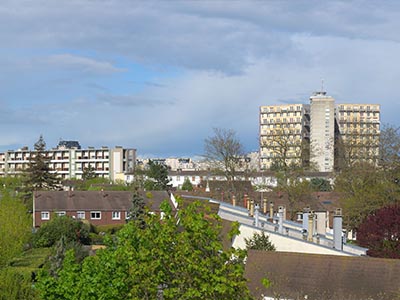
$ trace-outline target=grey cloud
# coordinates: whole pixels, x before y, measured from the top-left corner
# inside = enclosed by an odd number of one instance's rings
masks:
[[[143,63],[172,65],[194,69],[212,70],[229,74],[237,74],[244,71],[254,60],[273,57],[290,58],[299,51],[291,38],[296,34],[308,34],[318,36],[337,36],[352,38],[389,39],[400,41],[397,29],[400,25],[399,11],[400,5],[394,2],[340,1],[278,1],[239,1],[235,2],[217,1],[193,1],[189,2],[175,1],[150,1],[146,2],[124,1],[43,1],[6,2],[0,11],[0,39],[10,47],[29,45],[36,47],[85,49],[91,48],[99,53],[113,53],[125,56]],[[111,66],[75,58],[66,56],[54,59],[58,62],[80,63],[88,67],[99,67],[103,70],[115,70]]]

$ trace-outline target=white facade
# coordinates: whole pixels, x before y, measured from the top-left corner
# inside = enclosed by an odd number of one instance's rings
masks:
[[[334,144],[335,134],[335,107],[334,98],[330,96],[327,96],[325,92],[316,92],[310,98],[310,141],[310,161],[313,167],[320,172],[332,172],[334,169],[334,150],[335,142]]]
[[[81,179],[84,171],[87,167],[93,169],[97,177],[109,178],[112,180],[119,179],[123,174],[133,172],[136,158],[136,149],[125,149],[121,147],[117,147],[110,149],[107,147],[96,148],[90,147],[87,149],[53,149],[44,151],[44,155],[48,163],[50,169],[60,177],[66,179],[76,178]],[[14,175],[20,173],[28,167],[30,161],[37,153],[25,147],[17,150],[11,150],[0,153],[0,176]]]

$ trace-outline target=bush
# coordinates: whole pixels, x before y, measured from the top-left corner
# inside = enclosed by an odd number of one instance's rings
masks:
[[[0,300],[21,299],[39,299],[36,294],[34,289],[32,289],[31,277],[29,273],[29,275],[24,275],[21,273],[10,268],[0,269]]]
[[[32,243],[34,247],[51,247],[64,236],[66,243],[75,241],[84,244],[90,244],[89,233],[89,226],[79,221],[66,216],[57,217],[48,222],[43,224],[33,236]]]

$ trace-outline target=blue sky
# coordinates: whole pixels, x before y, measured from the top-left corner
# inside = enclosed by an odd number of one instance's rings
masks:
[[[400,108],[398,81],[400,77],[400,3],[396,1],[191,1],[38,0],[22,1],[2,0],[0,13],[0,150],[15,149],[25,145],[31,147],[42,133],[49,147],[55,147],[60,139],[80,141],[82,146],[120,146],[137,148],[140,156],[192,156],[202,154],[204,139],[212,133],[212,127],[234,129],[248,151],[258,150],[258,113],[260,105],[288,103],[307,103],[312,92],[320,89],[322,78],[327,93],[335,97],[337,103],[381,103],[382,122],[400,126],[398,115]]]

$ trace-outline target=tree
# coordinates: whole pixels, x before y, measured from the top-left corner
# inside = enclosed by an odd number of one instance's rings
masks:
[[[343,209],[344,221],[347,229],[356,229],[366,217],[378,209],[388,205],[396,203],[400,200],[399,188],[393,180],[388,180],[386,172],[375,166],[365,162],[356,164],[351,167],[341,171],[335,178],[334,190],[340,193],[340,202]]]
[[[167,190],[169,187],[168,169],[165,165],[157,163],[149,159],[148,168],[146,172],[146,175],[148,179],[145,181],[144,186],[146,190]]]
[[[289,169],[289,170],[278,172],[276,172],[277,182],[277,187],[273,189],[280,193],[286,194],[288,198],[289,211],[291,220],[294,220],[297,211],[303,208],[298,206],[301,198],[310,196],[311,192],[311,188],[309,182],[304,179],[304,172],[300,169]]]
[[[34,145],[35,152],[33,152],[34,156],[29,163],[29,165],[25,173],[26,177],[25,183],[27,187],[29,192],[36,190],[51,190],[57,188],[58,181],[55,174],[51,173],[51,169],[49,168],[48,161],[45,156],[45,150],[46,144],[44,140],[42,134]]]
[[[296,129],[292,128],[277,128],[270,132],[270,134],[262,137],[261,143],[263,148],[268,150],[271,162],[270,170],[275,171],[283,171],[285,172],[297,168],[301,168],[305,169],[309,168],[310,152],[310,145],[309,140],[301,138],[301,136],[297,134]]]
[[[24,204],[18,200],[13,198],[7,193],[3,192],[0,199],[0,269],[8,264],[11,260],[22,252],[24,244],[27,244],[31,231],[31,219]]]
[[[242,143],[237,139],[235,131],[226,129],[214,128],[214,135],[205,139],[204,149],[204,153],[203,155],[205,159],[210,165],[214,166],[217,171],[221,171],[229,182],[235,180],[236,173],[240,165],[240,158],[244,155],[244,151]]]
[[[400,258],[400,205],[396,204],[379,209],[372,214],[368,216],[360,226],[357,232],[357,240],[360,245],[369,249],[367,253],[368,255],[376,257],[393,258]]]
[[[321,191],[328,192],[332,190],[332,187],[329,181],[323,178],[312,178],[310,182],[310,186],[312,190],[317,191]]]
[[[96,178],[96,176],[95,169],[91,166],[89,165],[88,167],[83,169],[82,178],[84,180],[88,180]]]
[[[263,230],[261,234],[257,233],[254,233],[252,238],[245,238],[246,249],[249,250],[251,249],[254,250],[275,251],[276,249],[275,247],[269,239],[268,234],[267,236]]]
[[[183,184],[181,188],[182,190],[191,191],[193,190],[193,186],[188,177],[186,177]]]
[[[145,216],[146,226],[142,228],[134,221],[127,223],[114,239],[108,239],[107,247],[102,250],[98,250],[96,255],[85,258],[82,264],[76,263],[72,252],[67,252],[63,267],[58,273],[58,277],[48,276],[43,270],[36,285],[43,299],[197,299],[251,299],[244,276],[244,251],[231,250],[224,250],[219,235],[221,226],[217,216],[204,216],[201,204],[195,203],[178,212],[179,223],[168,211],[161,220],[159,216],[150,214]]]
[[[129,220],[138,221],[143,221],[143,217],[145,213],[145,203],[143,198],[140,194],[138,190],[139,189],[135,189],[132,195],[132,206],[130,210],[129,211],[128,218]]]
[[[65,243],[74,242],[78,242],[84,244],[90,244],[89,235],[89,226],[85,224],[79,220],[76,220],[66,216],[61,216],[53,218],[49,221],[43,224],[33,236],[33,247],[50,247],[52,246],[63,237]]]

